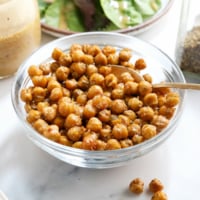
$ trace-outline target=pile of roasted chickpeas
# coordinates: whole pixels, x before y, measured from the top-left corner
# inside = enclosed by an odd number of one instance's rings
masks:
[[[27,113],[27,121],[41,134],[47,138],[61,144],[72,147],[89,150],[111,150],[124,148],[132,146],[154,137],[158,134],[167,126],[175,111],[176,107],[180,100],[179,95],[168,88],[152,89],[152,78],[150,74],[143,74],[144,80],[137,82],[129,72],[122,73],[119,78],[112,73],[109,65],[118,64],[138,71],[139,72],[147,67],[144,59],[138,58],[133,62],[130,61],[133,56],[131,49],[126,48],[119,50],[112,46],[106,46],[102,47],[95,45],[85,45],[73,44],[67,53],[56,47],[52,53],[52,61],[47,63],[43,63],[38,66],[32,64],[28,69],[28,73],[33,84],[21,90],[21,98],[25,105],[25,109]]]

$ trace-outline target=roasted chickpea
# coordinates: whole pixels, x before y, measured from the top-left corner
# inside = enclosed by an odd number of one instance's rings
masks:
[[[124,85],[124,93],[127,95],[133,95],[138,93],[138,83],[130,81],[127,81]]]
[[[72,146],[72,142],[68,140],[68,138],[66,136],[62,135],[59,137],[59,141],[58,142],[63,145],[68,146]]]
[[[144,190],[144,183],[140,178],[136,178],[130,182],[129,186],[129,190],[134,193],[137,194],[141,194]]]
[[[83,77],[82,75],[78,81],[78,85],[77,83],[78,87],[79,88],[85,91],[86,90],[89,88],[90,84],[88,79],[84,74]]]
[[[156,126],[158,130],[160,130],[164,128],[169,124],[169,120],[164,116],[160,115],[155,115],[152,120],[151,123],[151,124]]]
[[[118,99],[114,100],[111,102],[111,111],[116,114],[120,114],[127,110],[128,109],[126,103],[125,104],[124,100]]]
[[[55,72],[57,80],[62,81],[64,81],[68,78],[70,71],[68,67],[60,66],[61,67],[57,68],[56,72]]]
[[[78,84],[76,80],[77,79],[69,79],[65,81],[65,85],[67,89],[71,90],[75,90],[78,86]]]
[[[81,93],[78,97],[77,95],[76,101],[79,105],[83,105],[84,106],[87,102],[87,96],[84,92],[82,95]]]
[[[60,136],[59,127],[56,125],[49,125],[47,129],[44,130],[43,135],[47,138],[54,141],[58,142],[60,138],[61,134]]]
[[[164,186],[160,180],[156,178],[154,178],[154,180],[153,178],[149,184],[149,190],[153,193],[158,192],[156,191],[160,191],[164,189]]]
[[[98,118],[103,122],[106,123],[110,121],[111,115],[111,111],[106,109],[101,110],[98,114]]]
[[[47,94],[47,89],[45,88],[39,87],[37,86],[33,88],[32,91],[32,97],[35,102],[45,101],[43,100],[46,98]]]
[[[154,111],[151,107],[147,106],[143,106],[145,107],[139,108],[141,109],[137,112],[140,118],[144,121],[149,121],[153,119],[154,115]]]
[[[61,84],[57,81],[53,79],[49,80],[47,87],[48,91],[50,91],[55,88],[61,88]]]
[[[137,59],[135,63],[135,69],[141,70],[146,68],[146,61],[145,63],[144,59],[140,58],[141,59]]]
[[[33,123],[33,127],[40,133],[43,134],[46,129],[47,131],[48,126],[49,126],[47,122],[45,120],[38,118],[40,119],[38,119]]]
[[[103,141],[107,141],[107,140],[111,139],[112,135],[111,134],[111,127],[108,125],[107,125],[103,126],[103,127],[100,131],[100,137]]]
[[[116,52],[116,48],[115,48],[111,46],[107,45],[108,46],[104,46],[102,50],[103,53],[107,56],[109,56],[111,54],[115,54]]]
[[[133,79],[132,75],[128,72],[123,72],[120,76],[120,80],[124,83],[129,82],[127,81],[133,82],[134,79]]]
[[[154,93],[148,93],[148,94],[144,96],[143,100],[144,104],[148,106],[152,106],[152,107],[157,105],[158,103],[158,98],[156,94]]]
[[[125,110],[123,114],[127,116],[131,121],[134,121],[136,118],[137,117],[135,112],[132,110],[126,110],[126,112]]]
[[[158,111],[159,115],[162,115],[166,117],[167,119],[171,119],[172,118],[175,111],[175,108],[173,107],[168,107],[164,105],[159,108],[159,113]]]
[[[109,54],[107,57],[108,64],[114,64],[114,65],[119,63],[119,56],[116,54]]]
[[[60,56],[62,55],[63,51],[62,50],[58,48],[54,48],[54,49],[51,56],[54,60],[58,61]]]
[[[57,114],[56,110],[57,106],[47,106],[43,108],[42,111],[42,117],[43,117],[45,121],[50,122],[54,120],[56,116],[56,112]]]
[[[72,113],[68,115],[65,121],[64,126],[67,128],[71,128],[75,126],[81,126],[82,125],[82,121],[81,117],[73,113]]]
[[[100,53],[101,53],[101,50],[99,46],[95,45],[91,45],[87,52],[89,54],[93,56],[95,56]]]
[[[124,90],[119,88],[120,89],[113,89],[111,93],[112,100],[113,99],[123,99],[124,97]]]
[[[108,74],[105,78],[105,83],[106,87],[111,88],[115,88],[117,85],[118,81],[117,77],[113,74]]]
[[[31,109],[28,113],[27,118],[26,118],[29,123],[32,123],[39,119],[40,119],[41,116],[41,112],[37,111],[39,110],[35,110]]]
[[[102,128],[102,123],[98,118],[94,117],[92,117],[92,119],[91,117],[87,123],[86,128],[90,130],[95,132],[99,132]]]
[[[106,149],[106,142],[99,139],[97,139],[96,144],[96,150],[101,150],[101,151]]]
[[[110,150],[121,149],[121,147],[120,142],[116,139],[114,139],[110,138],[112,139],[108,139],[106,146],[106,150]]]
[[[151,78],[150,74],[144,74],[143,76],[144,80],[150,83],[152,83],[152,76]]]
[[[87,134],[88,135],[84,136],[82,145],[83,149],[90,150],[97,150],[98,144],[97,138],[98,138],[96,133],[92,133],[94,132]]]
[[[52,89],[50,93],[50,97],[49,97],[51,101],[57,101],[63,97],[63,92],[62,88],[56,88]]]
[[[171,92],[166,95],[166,100],[165,104],[169,107],[173,107],[177,105],[180,101],[180,98],[178,94],[174,92]]]
[[[103,88],[102,90],[101,86],[97,85],[92,85],[88,90],[87,96],[90,100],[91,99],[97,95],[102,95],[103,93]]]
[[[104,56],[104,54],[100,52],[100,53],[97,54],[94,58],[95,64],[98,65],[107,65],[107,58],[105,54]]]
[[[131,110],[136,111],[138,111],[141,107],[142,109],[143,103],[141,100],[138,99],[140,98],[134,97],[132,99],[131,97],[128,101],[128,106]]]
[[[150,124],[146,124],[144,126],[143,124],[141,131],[141,135],[145,138],[143,139],[147,139],[146,140],[151,138],[155,136],[157,133],[156,126]]]
[[[130,49],[126,48],[122,49],[119,53],[119,60],[122,61],[129,61],[132,55],[132,53]]]
[[[77,141],[78,142],[74,142],[72,145],[73,148],[83,149],[83,142],[81,141]]]
[[[54,120],[53,119],[53,124],[57,125],[59,128],[60,129],[62,129],[64,126],[65,118],[61,116],[56,116]]]
[[[76,63],[84,61],[83,60],[84,54],[82,50],[76,49],[78,50],[74,50],[73,52],[71,52],[72,61],[74,61],[71,63]]]
[[[37,86],[45,88],[47,86],[48,82],[48,78],[42,75],[40,76],[33,76],[31,79],[33,83],[34,86]]]
[[[115,139],[121,140],[122,139],[126,139],[128,136],[128,132],[127,127],[123,124],[118,124],[114,125],[114,126],[112,130],[112,135],[113,135]]]
[[[43,75],[43,71],[40,69],[35,65],[31,65],[30,67],[29,65],[28,72],[29,76],[31,77],[35,76],[39,76]]]
[[[140,135],[141,133],[141,126],[137,124],[133,123],[129,125],[128,128],[128,134],[131,138],[132,137],[135,135]]]
[[[91,104],[86,104],[83,110],[83,116],[87,119],[88,119],[95,116],[97,112],[96,108]]]
[[[78,141],[82,138],[84,130],[84,128],[79,126],[74,126],[70,128],[67,132],[67,136],[70,140],[74,142]]]
[[[90,79],[89,80],[91,85],[99,85],[103,86],[104,84],[104,76],[98,73],[93,73],[90,77]]]
[[[147,94],[152,92],[152,87],[151,83],[150,83],[147,81],[140,81],[138,85],[138,89],[139,93],[141,96],[145,96]]]
[[[74,78],[77,78],[83,75],[84,75],[84,74],[86,71],[86,64],[81,62],[75,62],[71,64],[70,69]]]
[[[32,96],[32,89],[30,88],[23,88],[20,93],[20,97],[22,100],[23,101],[27,103],[31,101],[32,101],[33,97]]]
[[[86,64],[93,64],[94,62],[94,57],[90,55],[84,54],[82,58],[82,62],[84,62]]]
[[[60,65],[67,67],[69,67],[72,62],[72,58],[70,54],[66,53],[62,53],[59,58],[58,61]]]
[[[144,140],[143,136],[141,135],[137,135],[137,134],[132,137],[133,144],[138,144],[143,142]]]
[[[109,108],[111,105],[111,99],[109,97],[102,95],[98,95],[94,97],[92,101],[93,106],[99,110],[103,110]]]
[[[134,145],[133,144],[133,143],[131,139],[125,139],[120,141],[121,148],[126,148]]]
[[[87,65],[86,70],[86,74],[89,78],[93,73],[97,73],[98,72],[98,68],[94,65],[93,64],[89,64],[90,65]]]
[[[168,198],[166,194],[162,191],[157,191],[159,192],[154,193],[151,199],[152,200],[167,200]]]

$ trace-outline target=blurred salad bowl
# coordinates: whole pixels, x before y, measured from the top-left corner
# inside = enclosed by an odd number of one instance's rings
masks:
[[[69,1],[61,0],[38,0],[40,10],[42,30],[47,33],[55,36],[60,37],[66,35],[70,35],[78,32],[99,31],[109,31],[123,33],[129,33],[135,35],[144,31],[151,27],[156,22],[163,16],[167,13],[173,2],[173,0],[125,0],[127,1],[119,0],[67,0]]]

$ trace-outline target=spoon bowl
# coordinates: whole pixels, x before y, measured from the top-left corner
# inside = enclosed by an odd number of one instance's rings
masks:
[[[169,82],[162,82],[160,83],[156,83],[152,84],[152,87],[155,88],[172,88],[185,89],[200,90],[200,84],[193,83]],[[129,72],[132,76],[134,78],[135,82],[139,82],[144,80],[144,79],[140,73],[133,69],[119,65],[109,65],[111,68],[111,72],[118,78],[120,78],[120,75],[125,72]]]

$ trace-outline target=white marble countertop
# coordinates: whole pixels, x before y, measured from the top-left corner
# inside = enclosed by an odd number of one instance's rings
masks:
[[[199,198],[200,174],[200,162],[199,158],[200,152],[200,122],[199,124],[200,108],[199,100],[200,98],[200,92],[196,91],[188,91],[185,108],[181,121],[176,130],[168,140],[158,148],[140,158],[133,160],[126,166],[111,169],[95,170],[75,167],[58,160],[41,150],[30,141],[25,135],[25,131],[19,122],[12,106],[10,94],[12,83],[14,76],[0,81],[0,179],[0,189],[7,195],[9,200],[64,200],[68,199],[83,200],[126,200],[130,199],[147,200],[151,200],[151,195],[146,192],[139,196],[135,196],[128,192],[128,186],[131,180],[136,177],[142,178],[145,182],[145,189],[152,178],[159,178],[163,183],[167,194],[170,200],[186,200]],[[168,14],[157,24],[153,28],[142,34],[137,36],[149,41],[160,48],[173,58],[176,38],[179,11],[180,9],[179,1],[175,1]],[[43,44],[55,38],[43,34],[42,43]]]

